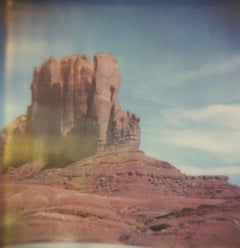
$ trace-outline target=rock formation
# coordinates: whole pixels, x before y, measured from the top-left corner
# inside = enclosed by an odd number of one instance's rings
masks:
[[[121,83],[121,77],[118,66],[118,62],[113,56],[103,53],[95,54],[94,63],[86,55],[77,55],[65,57],[60,60],[54,58],[50,58],[44,62],[41,66],[34,69],[33,80],[31,87],[32,93],[32,102],[28,109],[26,116],[21,117],[3,131],[1,142],[4,147],[4,152],[2,152],[3,161],[7,164],[19,163],[29,160],[44,160],[66,164],[78,160],[100,151],[119,150],[137,151],[140,143],[140,138],[139,117],[129,111],[125,112],[122,110],[118,101],[118,93]],[[21,122],[23,128],[18,132],[19,127],[20,126],[15,124]],[[20,147],[24,146],[24,152]],[[19,161],[12,161],[13,158]]]
[[[110,55],[100,53],[94,57],[94,63],[86,56],[75,55],[58,60],[53,58],[46,60],[41,67],[35,68],[32,85],[32,102],[26,113],[7,126],[0,134],[0,161],[5,167],[12,166],[4,173],[0,173],[0,227],[0,245],[9,245],[22,243],[53,242],[89,242],[110,243],[159,247],[240,247],[240,241],[240,187],[228,184],[228,178],[224,176],[188,176],[167,162],[148,157],[139,150],[140,136],[139,117],[129,111],[125,112],[119,107],[118,96],[121,79],[116,59]],[[47,168],[52,166],[65,168]]]
[[[186,176],[169,163],[148,157],[142,152],[99,153],[93,156],[83,159],[63,168],[43,168],[45,163],[37,162],[28,163],[17,168],[11,168],[8,172],[0,176],[0,187],[6,190],[5,200],[0,202],[6,202],[5,215],[5,220],[12,220],[5,223],[4,241],[5,245],[33,243],[42,242],[76,242],[73,246],[78,245],[85,247],[99,247],[94,245],[83,244],[80,242],[96,242],[105,247],[104,242],[112,245],[108,247],[115,247],[113,244],[142,245],[141,247],[227,247],[240,247],[240,241],[240,188],[228,183],[226,177],[213,176],[195,177]]]

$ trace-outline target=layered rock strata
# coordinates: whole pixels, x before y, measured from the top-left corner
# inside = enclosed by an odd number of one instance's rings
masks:
[[[105,247],[103,243],[111,243],[110,248],[115,243],[133,245],[144,245],[140,247],[239,247],[240,241],[239,229],[240,225],[239,215],[240,211],[240,187],[227,183],[227,177],[219,176],[187,176],[169,163],[148,157],[142,152],[126,152],[99,154],[83,159],[63,168],[41,169],[45,166],[43,162],[32,162],[10,170],[5,174],[0,176],[0,188],[6,189],[5,205],[4,220],[11,220],[11,223],[5,221],[4,245],[8,245],[20,243],[49,242],[98,242]],[[86,243],[86,247],[92,246]]]
[[[2,133],[2,146],[4,146],[2,154],[3,160],[8,163],[13,163],[12,158],[16,157],[17,150],[23,145],[25,152],[21,149],[21,154],[17,154],[18,160],[42,160],[64,162],[70,162],[78,160],[101,151],[118,150],[137,151],[140,143],[140,136],[139,117],[129,111],[125,112],[122,110],[118,101],[118,93],[121,83],[121,77],[117,60],[112,56],[104,53],[100,53],[95,55],[93,64],[90,58],[84,55],[77,55],[65,57],[60,60],[54,58],[50,58],[44,62],[41,66],[34,69],[32,85],[31,84],[32,96],[32,102],[28,109],[26,116],[21,117],[10,126],[16,126],[16,128],[6,128]],[[19,125],[13,124],[21,120],[21,126],[25,126],[20,131],[16,131]]]

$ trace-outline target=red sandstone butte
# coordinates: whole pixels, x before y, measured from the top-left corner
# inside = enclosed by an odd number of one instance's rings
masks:
[[[99,151],[119,150],[136,151],[139,149],[140,141],[140,136],[139,117],[129,111],[126,112],[122,110],[118,101],[118,93],[121,83],[121,77],[118,66],[118,62],[113,56],[103,53],[99,53],[94,56],[94,63],[85,55],[77,55],[65,57],[60,60],[54,58],[50,58],[44,62],[41,66],[34,69],[33,80],[31,85],[32,95],[32,102],[27,111],[26,115],[20,117],[2,131],[0,147],[2,151],[0,155],[0,159],[5,166],[20,164],[24,162],[36,160],[47,160],[51,165],[57,162],[61,163],[65,165],[94,154]],[[26,147],[19,152],[19,147]],[[19,125],[24,128],[19,129]]]
[[[7,126],[0,134],[0,149],[2,172],[0,179],[1,198],[0,205],[0,246],[17,244],[30,245],[48,243],[62,242],[66,245],[71,242],[82,247],[99,247],[121,245],[152,247],[240,247],[240,187],[229,184],[227,176],[188,176],[167,162],[149,157],[139,150],[140,136],[139,117],[129,111],[123,112],[117,99],[121,81],[117,60],[111,55],[101,53],[94,56],[94,63],[86,55],[75,55],[59,59],[51,58],[35,69],[32,84],[32,102],[26,113]]]

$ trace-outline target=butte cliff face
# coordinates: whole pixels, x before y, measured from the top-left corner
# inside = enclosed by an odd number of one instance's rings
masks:
[[[72,162],[94,154],[100,151],[118,150],[137,151],[140,143],[140,136],[139,117],[129,111],[125,112],[122,110],[118,101],[118,93],[121,83],[121,77],[118,66],[118,62],[113,56],[103,53],[99,53],[94,56],[94,62],[88,57],[84,55],[77,55],[65,57],[60,60],[54,58],[50,58],[44,62],[41,66],[34,69],[33,80],[31,87],[32,93],[32,102],[28,109],[27,114],[17,119],[9,126],[3,130],[1,142],[2,150],[2,159],[3,163],[10,164],[19,163],[29,160],[42,160],[63,163]]]

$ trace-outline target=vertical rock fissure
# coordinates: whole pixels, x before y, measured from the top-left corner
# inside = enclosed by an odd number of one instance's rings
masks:
[[[106,146],[109,146],[114,144],[114,130],[115,132],[114,117],[115,105],[113,105],[111,109],[110,115],[109,118],[107,133],[107,141]]]
[[[113,101],[113,94],[114,96],[115,89],[112,85],[110,88],[111,94],[111,98],[110,99],[112,103]]]

